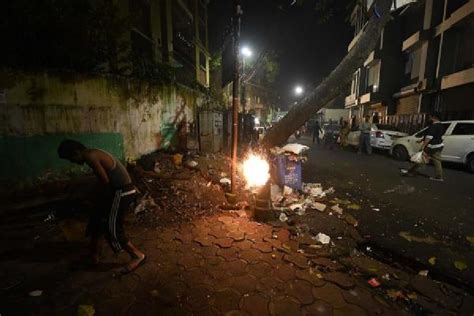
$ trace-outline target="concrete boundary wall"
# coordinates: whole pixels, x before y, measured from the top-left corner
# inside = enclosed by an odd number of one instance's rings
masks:
[[[87,145],[99,147],[109,150],[123,159],[133,159],[156,149],[156,134],[166,131],[166,139],[171,139],[175,124],[185,119],[189,124],[195,121],[197,110],[203,99],[202,94],[191,89],[177,85],[152,85],[146,82],[127,79],[99,76],[86,76],[74,74],[29,74],[7,71],[0,71],[0,144],[1,182],[30,182],[36,179],[47,180],[46,174],[54,178],[58,173],[63,174],[75,169],[56,159],[56,146],[64,138],[78,139]]]

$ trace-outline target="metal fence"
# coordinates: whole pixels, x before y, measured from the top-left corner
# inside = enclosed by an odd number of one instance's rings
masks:
[[[403,132],[410,134],[412,134],[416,132],[425,126],[427,114],[423,113],[418,113],[416,114],[392,115],[387,116],[382,119],[385,124],[395,126]]]

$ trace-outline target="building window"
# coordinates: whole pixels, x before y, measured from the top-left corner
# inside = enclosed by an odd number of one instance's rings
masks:
[[[131,24],[131,47],[133,56],[139,64],[145,65],[153,60],[153,46],[154,42],[151,38],[151,26],[150,5],[149,1],[143,0],[136,0],[132,1],[129,1],[129,5]]]
[[[204,21],[200,20],[199,23],[199,39],[203,45],[206,45],[206,25]]]
[[[419,76],[419,72],[421,61],[421,48],[412,51],[408,53],[407,58],[407,60],[405,64],[405,75],[411,79],[415,79]]]
[[[446,19],[450,17],[454,12],[464,5],[470,1],[468,0],[449,0],[447,1],[446,14]]]
[[[175,58],[184,63],[190,65],[194,65],[195,57],[194,44],[194,25],[192,19],[185,11],[180,5],[173,5],[173,46],[175,54]]]
[[[203,69],[205,72],[207,68],[207,59],[206,55],[202,52],[199,53],[200,59],[199,57],[200,61],[200,65],[201,69]]]
[[[130,0],[129,3],[130,17],[131,21],[131,26],[137,30],[141,33],[151,38],[151,21],[150,10],[151,10],[149,1],[143,0]]]
[[[377,61],[376,63],[368,68],[367,81],[367,86],[370,90],[370,86],[372,91],[373,92],[378,92],[379,88],[380,74],[380,61]]]
[[[360,69],[358,69],[353,75],[352,79],[351,90],[351,95],[353,95],[358,96],[359,88],[360,73]]]
[[[474,67],[474,42],[472,39],[474,35],[474,22],[469,25],[456,27],[449,30],[445,34],[445,38],[446,48],[443,52],[444,56],[444,61],[446,64],[447,74],[452,73],[467,69]]]
[[[199,18],[203,20],[207,19],[206,18],[206,11],[207,11],[205,2],[201,0],[202,1],[199,1],[198,10]]]

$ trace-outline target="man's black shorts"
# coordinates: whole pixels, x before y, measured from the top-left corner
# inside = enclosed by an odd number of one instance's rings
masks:
[[[128,241],[123,226],[125,215],[131,206],[135,202],[136,196],[136,190],[133,188],[128,188],[116,190],[114,193],[100,199],[98,209],[91,214],[87,232],[93,238],[97,238],[104,236],[115,252],[119,252]]]

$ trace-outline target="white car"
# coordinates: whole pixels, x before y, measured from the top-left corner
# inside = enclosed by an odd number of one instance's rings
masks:
[[[462,121],[449,121],[441,122],[445,132],[443,138],[444,147],[441,155],[443,161],[446,161],[465,164],[470,171],[474,173],[474,120],[464,120]],[[420,140],[422,140],[427,127],[410,136],[399,138],[394,142],[390,152],[395,159],[400,160],[407,160],[414,154],[420,150],[421,146]]]
[[[393,141],[401,137],[409,135],[400,131],[396,127],[388,125],[380,124],[373,124],[371,131],[371,138],[370,142],[372,147],[380,149],[389,150],[392,146]],[[360,134],[361,132],[357,130],[351,131],[348,135],[348,144],[352,146],[359,147]]]

